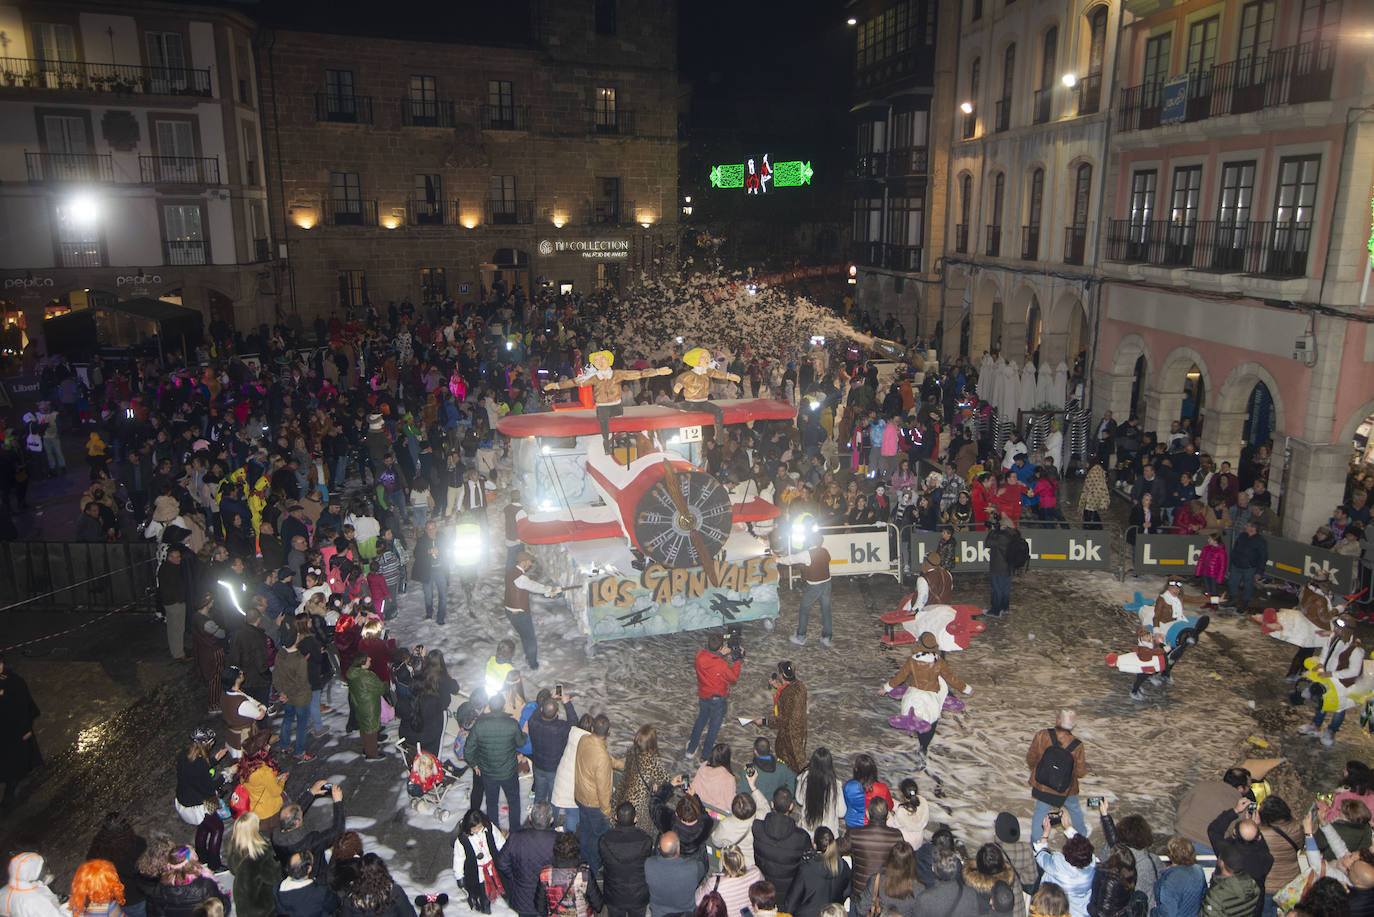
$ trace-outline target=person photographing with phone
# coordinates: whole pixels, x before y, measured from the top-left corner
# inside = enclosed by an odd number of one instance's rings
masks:
[[[1035,823],[1038,833],[1032,843],[1032,849],[1037,863],[1043,871],[1042,883],[1052,883],[1060,887],[1068,899],[1070,917],[1088,917],[1088,907],[1091,896],[1096,862],[1091,841],[1082,833],[1069,826],[1062,825],[1062,813],[1047,811],[1040,813],[1040,801],[1037,799],[1037,819]],[[1067,837],[1063,847],[1059,852],[1049,850],[1049,837],[1054,827],[1061,827]]]

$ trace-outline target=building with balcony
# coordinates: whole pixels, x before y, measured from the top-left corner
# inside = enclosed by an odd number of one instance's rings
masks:
[[[1200,433],[1203,450],[1236,468],[1243,452],[1273,441],[1269,487],[1279,493],[1284,535],[1306,540],[1341,500],[1354,433],[1374,410],[1374,331],[1369,323],[1370,199],[1374,175],[1374,80],[1370,72],[1374,10],[1354,0],[1229,0],[1223,3],[1124,0],[1127,16],[1122,33],[1100,256],[1103,304],[1093,377],[1094,409],[1141,416],[1146,429],[1167,432],[1173,421],[1186,420]]]
[[[963,6],[957,30],[957,69],[951,80],[957,111],[940,143],[950,148],[943,212],[943,296],[941,353],[980,359],[984,352],[997,352],[1017,364],[1030,357],[1051,368],[1061,362],[1082,369],[1091,340],[1091,319],[1097,307],[1093,278],[1110,116],[1108,110],[1121,0],[975,0]]]
[[[627,285],[677,240],[678,87],[672,3],[644,11],[629,2],[542,4],[533,16],[510,14],[503,33],[489,41],[476,29],[452,41],[442,28],[410,37],[411,22],[382,35],[338,21],[301,22],[288,5],[264,12],[261,59],[265,109],[276,125],[268,167],[273,196],[272,221],[288,252],[293,310],[305,318],[399,300],[474,299],[497,281],[529,290],[543,284],[587,290]]]
[[[237,12],[185,4],[55,0],[41,4],[0,6],[0,305],[4,326],[42,349],[42,321],[82,305],[144,297],[163,299],[201,312],[207,324],[216,319],[241,328],[272,320],[274,280],[253,47],[254,24]]]
[[[939,141],[953,130],[953,95],[945,88],[953,77],[956,57],[953,38],[957,28],[959,4],[956,0],[851,0],[847,10],[855,36],[855,63],[850,113],[855,137],[850,187],[852,261],[856,268],[856,302],[880,316],[896,315],[909,336],[933,334],[941,312],[937,263],[944,245],[945,226],[927,215],[944,211],[949,144]]]

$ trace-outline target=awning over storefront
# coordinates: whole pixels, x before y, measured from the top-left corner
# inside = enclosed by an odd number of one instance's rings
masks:
[[[189,355],[202,341],[202,317],[200,312],[157,299],[140,297],[120,301],[93,296],[88,307],[45,320],[44,327],[48,352],[72,355],[95,352],[103,347],[132,348],[139,346],[151,335],[156,335],[159,354],[183,352]]]

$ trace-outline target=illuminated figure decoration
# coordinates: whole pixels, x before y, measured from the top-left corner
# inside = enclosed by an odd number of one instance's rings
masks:
[[[746,163],[723,164],[712,166],[709,172],[710,187],[724,190],[741,189],[752,195],[768,194],[770,182],[774,188],[795,187],[811,184],[814,172],[809,161],[798,160],[772,163],[770,154],[764,154],[760,157],[750,157]],[[757,165],[761,158],[762,166]]]
[[[772,170],[767,153],[762,158],[762,168],[756,168],[755,160],[751,157],[747,163],[747,174],[745,180],[746,194],[767,194],[767,184],[772,178]]]

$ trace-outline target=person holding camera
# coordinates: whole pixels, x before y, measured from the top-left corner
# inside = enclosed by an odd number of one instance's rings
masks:
[[[707,757],[715,745],[716,737],[727,710],[730,687],[739,680],[743,659],[743,651],[727,646],[723,634],[713,633],[708,637],[706,648],[697,651],[694,661],[698,695],[699,711],[686,750],[689,759],[695,755],[698,747],[702,749],[703,757]]]
[[[289,867],[294,857],[304,854],[311,857],[311,876],[317,880],[323,877],[326,864],[326,852],[331,849],[345,827],[345,813],[341,786],[320,780],[313,784],[293,802],[283,807],[278,825],[271,833],[271,843],[284,868]],[[328,824],[311,830],[306,827],[306,815],[316,802],[327,797],[331,803],[331,817]]]

